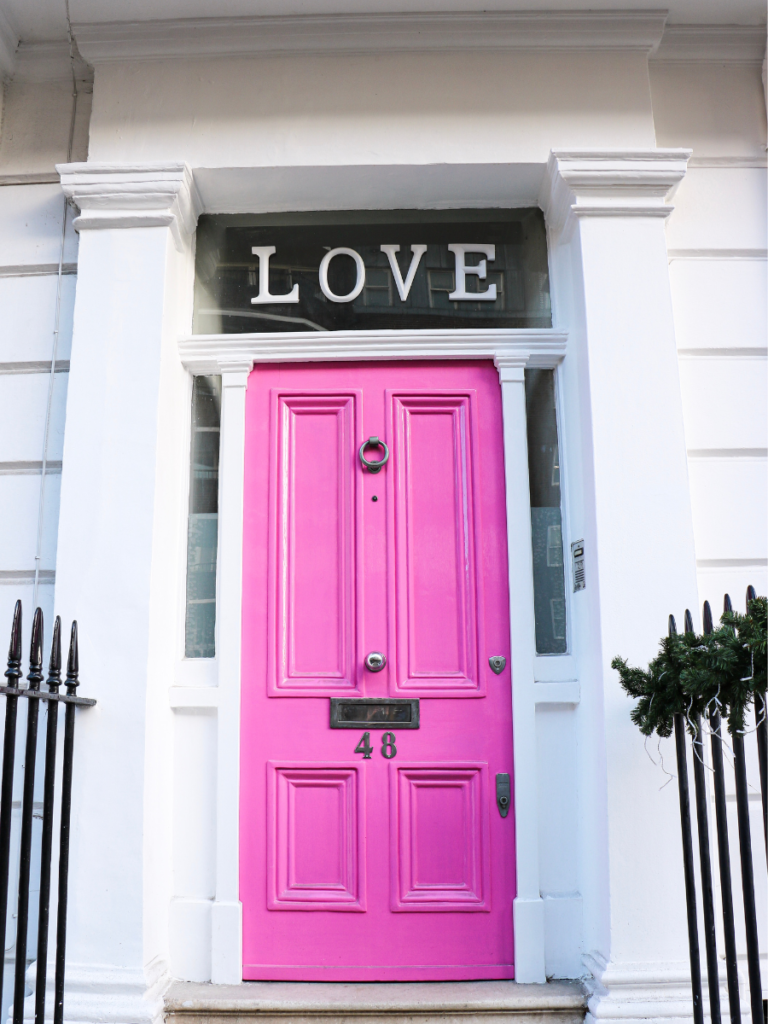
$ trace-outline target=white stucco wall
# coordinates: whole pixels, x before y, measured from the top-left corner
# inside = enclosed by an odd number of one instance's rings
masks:
[[[588,147],[632,148],[655,145],[645,56],[637,53],[456,53],[276,56],[272,58],[226,58],[104,66],[98,69],[89,153],[94,161],[139,162],[184,158],[191,167],[245,167],[340,164],[545,162],[551,148]]]

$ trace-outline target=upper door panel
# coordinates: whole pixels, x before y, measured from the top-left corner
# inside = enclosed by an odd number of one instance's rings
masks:
[[[270,615],[269,692],[275,695],[320,696],[354,691],[358,688],[357,625],[357,584],[361,571],[356,533],[359,514],[357,507],[357,474],[353,471],[356,439],[360,435],[361,391],[337,394],[271,391],[272,485],[269,537],[270,589],[274,597],[269,603]]]
[[[478,577],[477,538],[479,507],[475,469],[477,462],[476,393],[469,390],[462,392],[387,392],[392,442],[392,468],[389,475],[390,504],[394,511],[391,523],[390,616],[396,641],[396,664],[390,678],[392,690],[411,695],[461,697],[484,696],[484,674],[479,671],[478,650],[482,650],[481,582]]]

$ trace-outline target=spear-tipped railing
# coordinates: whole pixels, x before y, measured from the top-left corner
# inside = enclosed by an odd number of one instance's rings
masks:
[[[744,731],[731,726],[723,734],[723,720],[716,705],[707,712],[711,742],[712,774],[730,1023],[742,1024],[727,814],[723,743],[730,746],[733,753],[735,791],[745,932],[747,977],[752,1024],[764,1024],[761,982]],[[692,825],[688,780],[686,731],[691,732],[701,886],[710,1015],[712,1024],[720,1024],[721,1017],[718,962],[707,805],[708,801],[702,715],[678,712],[673,719],[677,762],[688,928],[694,1024],[703,1022],[702,983]],[[766,711],[763,698],[758,694],[755,700],[755,719],[763,816],[768,850],[766,764]],[[714,633],[710,602],[704,601],[702,617],[704,637]],[[694,633],[691,611],[685,610],[685,633]],[[724,596],[724,613],[733,612],[730,596]],[[753,587],[747,589],[747,606],[757,598]],[[669,636],[676,634],[675,618],[669,615]]]
[[[59,705],[65,705],[65,719],[60,803],[61,815],[59,846],[54,1024],[63,1024],[63,1013],[68,869],[75,715],[77,707],[93,706],[97,701],[75,695],[79,680],[77,624],[73,621],[67,668],[66,693],[61,694],[61,623],[57,616],[53,634],[46,691],[42,689],[44,630],[42,610],[37,607],[33,619],[30,648],[28,687],[20,689],[19,682],[23,675],[21,649],[22,605],[17,600],[14,612],[5,684],[0,689],[6,700],[2,774],[0,786],[0,949],[5,949],[7,912],[11,863],[10,858],[18,698],[28,699],[19,856],[17,919],[12,1024],[23,1024],[30,909],[30,883],[33,841],[34,798],[40,704],[45,701],[47,711],[43,794],[43,811],[37,931],[37,960],[34,1007],[34,1024],[45,1024],[45,1004],[51,888],[51,869],[56,798],[56,766]],[[3,974],[0,970],[0,1007],[3,993]]]

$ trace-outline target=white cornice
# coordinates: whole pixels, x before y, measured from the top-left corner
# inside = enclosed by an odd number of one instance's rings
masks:
[[[731,25],[713,26],[673,25],[667,27],[653,59],[660,61],[686,62],[762,63],[766,52],[766,26],[737,26]]]
[[[130,166],[90,163],[74,163],[56,165],[65,195],[81,210],[74,222],[75,230],[170,226],[177,248],[182,250],[186,238],[193,233],[202,208],[191,172],[185,164],[177,163]]]
[[[180,339],[179,350],[183,365],[193,374],[215,374],[248,370],[257,362],[332,360],[493,359],[498,366],[523,366],[554,367],[563,359],[566,350],[567,332],[551,329],[528,330],[522,329],[465,330],[296,332],[253,334],[195,335]]]
[[[667,15],[665,10],[638,11],[575,11],[369,14],[187,19],[74,25],[80,51],[90,63],[209,56],[240,56],[302,52],[352,53],[386,51],[559,49],[593,50],[612,49],[652,52],[659,45]]]
[[[682,149],[660,149],[656,150],[619,152],[593,151],[552,151],[540,195],[540,203],[555,234],[568,233],[578,217],[667,217],[673,208],[667,202],[684,176],[691,151]]]

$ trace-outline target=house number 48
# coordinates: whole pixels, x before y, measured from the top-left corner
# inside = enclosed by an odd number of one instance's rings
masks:
[[[391,759],[395,757],[397,753],[397,749],[395,743],[395,734],[391,732],[383,732],[381,739],[381,753],[384,758]],[[371,759],[373,749],[370,743],[370,732],[365,732],[353,752],[363,754],[363,759]]]

